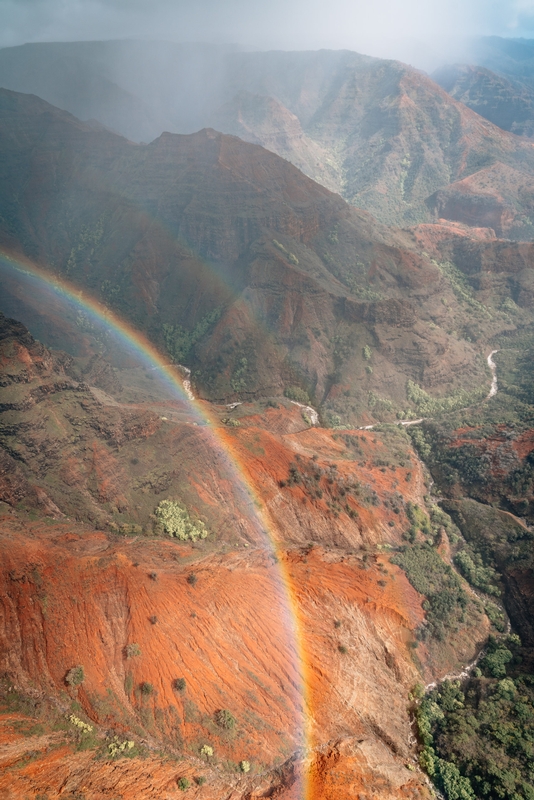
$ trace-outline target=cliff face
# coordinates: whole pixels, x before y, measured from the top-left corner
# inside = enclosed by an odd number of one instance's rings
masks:
[[[206,800],[220,796],[300,798],[306,782],[309,798],[372,796],[386,798],[428,796],[423,776],[415,769],[408,694],[421,675],[430,680],[469,658],[488,631],[483,615],[471,615],[448,642],[416,642],[416,633],[424,627],[423,599],[389,558],[408,524],[407,500],[425,506],[422,468],[403,432],[335,431],[310,428],[299,407],[282,400],[277,406],[243,405],[233,410],[212,408],[211,428],[216,430],[222,452],[239,465],[240,477],[232,473],[203,426],[193,425],[191,413],[131,368],[112,372],[94,359],[76,359],[47,350],[15,322],[3,320],[2,444],[6,466],[1,480],[0,563],[0,645],[2,766],[1,790],[14,799],[24,793],[84,792],[85,796],[160,797],[175,791],[181,779],[207,778],[196,790]],[[183,543],[155,530],[153,511],[163,499],[180,500],[209,530],[207,539]],[[129,759],[113,757],[113,742],[134,741]],[[229,711],[236,723],[226,728],[217,721],[221,709]],[[78,380],[83,371],[109,391]],[[243,494],[243,479],[253,488],[254,503]],[[83,681],[69,677],[77,666],[83,667]],[[70,716],[94,727],[85,734]],[[254,520],[254,508],[262,509],[263,527]],[[240,761],[251,763],[250,774],[238,770]]]
[[[452,184],[428,198],[427,202],[437,217],[460,222],[472,226],[483,226],[492,229],[498,238],[506,238],[516,240],[527,240],[532,238],[530,217],[534,195],[533,185],[523,172],[502,164],[497,163]]]
[[[221,788],[227,779],[220,769],[225,761],[250,760],[256,773],[268,772],[262,781],[277,784],[272,765],[286,760],[301,744],[302,726],[296,642],[288,640],[287,618],[279,599],[279,566],[259,551],[191,559],[192,551],[163,541],[156,546],[130,541],[115,546],[103,535],[74,530],[71,525],[31,526],[25,533],[13,520],[3,517],[3,575],[2,672],[21,691],[32,689],[39,697],[58,696],[62,709],[75,700],[90,721],[127,737],[183,752],[187,764],[173,772],[188,775],[202,767],[199,750],[205,742],[214,748],[217,766],[203,765],[211,781]],[[379,754],[382,764],[368,776],[392,798],[418,784],[403,764],[411,758],[410,727],[402,696],[417,677],[406,650],[405,639],[421,617],[418,598],[402,574],[394,571],[390,588],[378,586],[376,566],[364,571],[358,558],[340,558],[319,549],[306,556],[296,552],[282,557],[297,595],[309,672],[309,713],[315,721],[310,748],[322,747],[316,778],[340,788],[336,778],[328,776],[339,756],[329,766],[326,757],[333,741],[360,774],[347,787],[347,797],[357,796],[358,782],[365,779],[365,761]],[[17,767],[15,787],[31,781],[42,790],[57,791],[63,768],[52,778],[46,766],[50,756],[43,747],[36,764]],[[65,674],[74,665],[83,664],[84,684],[65,693]],[[221,707],[230,710],[237,721],[235,730],[226,732],[216,726],[214,715]],[[94,787],[103,770],[97,763],[83,765],[87,774],[78,777]],[[126,798],[137,783],[136,763],[124,784]],[[246,796],[260,777],[244,783],[236,797]],[[125,647],[138,643],[141,654],[127,658]],[[185,677],[186,688],[182,693],[173,689],[173,680]],[[142,796],[156,797],[157,783]],[[193,571],[199,580],[192,586],[186,579]],[[148,696],[142,692],[147,684],[154,688]],[[69,756],[76,775],[76,755]],[[213,786],[202,796],[213,797]],[[337,651],[343,641],[346,653]]]

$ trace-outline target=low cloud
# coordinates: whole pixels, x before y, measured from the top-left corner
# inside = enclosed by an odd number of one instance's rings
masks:
[[[250,0],[198,0],[194,5],[188,0],[67,0],[0,0],[1,31],[0,46],[18,45],[27,42],[127,38],[160,38],[177,41],[235,42],[250,48],[314,49],[321,48],[349,48],[372,54],[402,56],[401,42],[411,42],[413,47],[441,48],[450,39],[477,35],[534,36],[534,4],[532,0],[410,0],[271,0],[267,3]]]

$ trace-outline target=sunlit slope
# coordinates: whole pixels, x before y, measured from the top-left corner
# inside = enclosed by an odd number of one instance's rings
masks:
[[[450,611],[445,640],[428,635],[424,599],[391,557],[405,545],[413,505],[421,509],[417,548],[431,531],[437,538],[434,558],[444,571],[447,539],[438,517],[429,525],[424,471],[403,429],[336,431],[310,428],[299,407],[284,401],[210,410],[222,446],[240,470],[231,477],[200,425],[193,425],[185,405],[167,397],[142,374],[131,387],[133,367],[116,373],[94,359],[71,359],[34,341],[21,324],[2,321],[1,442],[4,454],[0,476],[2,616],[0,620],[1,711],[0,724],[5,791],[57,793],[64,784],[89,796],[103,790],[150,798],[175,791],[185,777],[204,800],[230,792],[243,799],[275,791],[283,799],[358,797],[365,791],[389,799],[427,795],[426,781],[416,767],[409,712],[409,691],[418,680],[431,680],[471,659],[488,632],[488,621],[467,589],[465,609]],[[209,535],[194,542],[171,537],[157,526],[156,510],[163,500],[184,502],[193,518],[204,522]],[[253,488],[254,503],[244,503],[238,488],[243,481]],[[227,728],[217,721],[224,708],[235,722]],[[265,522],[263,533],[253,522],[257,511]],[[113,742],[126,748],[113,756]],[[249,762],[249,774],[238,765]]]

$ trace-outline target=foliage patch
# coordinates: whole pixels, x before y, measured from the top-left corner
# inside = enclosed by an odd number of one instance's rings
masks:
[[[198,539],[203,539],[207,537],[208,532],[203,522],[199,520],[193,521],[184,505],[178,502],[169,500],[164,500],[160,502],[155,511],[155,515],[162,524],[165,531],[171,536],[183,541],[188,540],[196,541]]]

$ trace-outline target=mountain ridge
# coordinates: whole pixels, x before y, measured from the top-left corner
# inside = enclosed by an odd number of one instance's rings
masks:
[[[208,130],[192,135],[165,134],[149,146],[135,145],[110,133],[99,133],[22,95],[17,97],[27,111],[14,117],[15,94],[3,91],[2,125],[5,168],[3,179],[0,239],[9,249],[15,235],[25,255],[76,284],[83,285],[143,329],[178,359],[188,358],[198,387],[207,397],[224,400],[280,393],[291,384],[300,385],[320,402],[342,406],[343,391],[355,398],[344,403],[351,414],[368,412],[369,396],[395,402],[388,415],[407,408],[404,381],[408,378],[438,393],[484,384],[486,378],[478,347],[452,333],[460,309],[447,273],[418,249],[417,239],[409,232],[390,230],[303,175],[295,167],[264,149]],[[500,313],[482,317],[476,323],[485,336],[510,324]],[[454,387],[442,360],[443,353],[454,367]],[[376,355],[369,365],[362,354],[367,345]],[[25,182],[31,172],[40,179]],[[39,121],[44,108],[46,125]]]
[[[218,48],[161,45],[161,54],[155,55],[153,44],[125,43],[86,43],[81,51],[94,52],[103,79],[120,79],[126,92],[139,91],[139,102],[154,109],[153,136],[159,135],[164,127],[184,133],[216,123],[226,131],[264,145],[292,161],[314,179],[341,193],[352,204],[367,209],[385,223],[404,226],[433,220],[425,199],[440,189],[496,160],[534,172],[534,162],[528,146],[482,120],[449,96],[425,75],[399,62],[373,58],[346,51],[240,53]],[[90,97],[83,115],[79,91],[68,109],[120,131],[117,119],[97,112]],[[18,89],[9,60],[21,56],[14,51],[0,51],[0,82]],[[132,136],[132,126],[125,121],[124,134],[138,140],[146,138],[146,131]],[[39,53],[53,53],[53,45],[34,50],[39,64]],[[150,68],[150,57],[154,63],[158,81],[154,82]],[[54,55],[42,56],[43,64]]]

